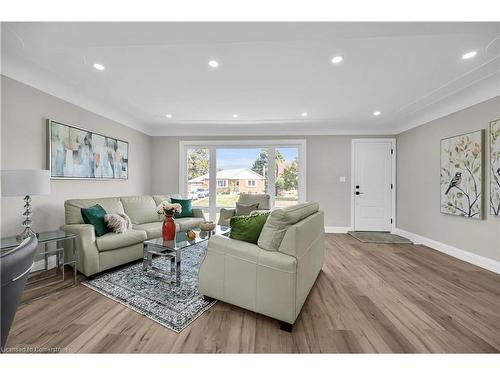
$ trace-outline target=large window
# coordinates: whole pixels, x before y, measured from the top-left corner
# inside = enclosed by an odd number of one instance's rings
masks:
[[[283,207],[305,201],[305,140],[280,140],[278,141],[229,141],[197,142],[189,141],[180,143],[181,160],[180,171],[180,191],[193,199],[193,206],[202,208],[211,219],[217,220],[219,210],[223,207],[234,207],[241,193],[254,194],[268,193],[271,197],[270,202],[272,208]]]

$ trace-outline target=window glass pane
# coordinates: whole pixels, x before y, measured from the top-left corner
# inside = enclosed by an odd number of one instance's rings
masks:
[[[217,157],[216,163],[217,167],[217,195],[216,203],[217,207],[234,207],[240,193],[258,194],[267,192],[267,182],[266,177],[268,172],[267,167],[267,149],[255,148],[218,148],[216,153]]]
[[[275,195],[275,207],[284,207],[296,204],[298,203],[298,189],[299,163],[298,147],[288,147],[286,148],[276,148],[276,170],[275,177],[276,175],[275,186],[276,190]]]
[[[193,199],[193,206],[198,207],[209,207],[209,201],[209,148],[190,148],[187,152],[187,174],[188,178],[187,187],[188,197]]]

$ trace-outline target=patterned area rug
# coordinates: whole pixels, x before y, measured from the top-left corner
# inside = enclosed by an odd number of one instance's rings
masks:
[[[217,301],[206,302],[198,291],[198,270],[206,250],[207,242],[203,242],[181,250],[181,278],[180,287],[169,283],[168,276],[163,276],[151,270],[144,272],[142,268],[142,260],[132,264],[97,277],[82,284],[120,303],[178,333],[190,324],[204,312],[213,306]],[[153,258],[153,266],[169,269],[169,261],[162,257]]]
[[[348,234],[362,242],[367,243],[382,243],[405,244],[413,244],[413,242],[408,239],[401,236],[385,232],[358,231],[349,231]]]

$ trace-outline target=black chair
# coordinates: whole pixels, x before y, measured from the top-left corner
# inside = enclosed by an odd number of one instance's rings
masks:
[[[35,255],[38,243],[37,238],[33,236],[26,239],[17,247],[2,254],[0,258],[1,292],[1,345],[0,350],[4,352],[7,339],[16,311],[25,287],[26,281],[32,268]]]

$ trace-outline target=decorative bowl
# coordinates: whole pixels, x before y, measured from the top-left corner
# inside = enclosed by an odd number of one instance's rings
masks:
[[[216,224],[212,221],[205,221],[201,223],[200,222],[199,226],[201,230],[206,231],[212,231],[216,226]]]

